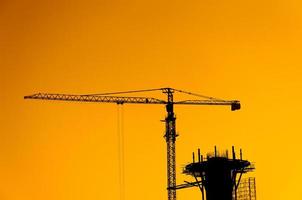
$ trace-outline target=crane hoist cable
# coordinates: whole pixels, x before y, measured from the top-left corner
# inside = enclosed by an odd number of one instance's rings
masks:
[[[119,192],[120,200],[124,200],[125,198],[125,162],[124,149],[125,151],[124,144],[124,111],[123,106],[122,104],[118,104],[117,107],[117,138],[118,158],[118,170],[119,188]]]

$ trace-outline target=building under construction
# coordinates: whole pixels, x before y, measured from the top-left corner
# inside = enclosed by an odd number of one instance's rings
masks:
[[[194,186],[198,186],[201,192],[202,198],[204,200],[256,200],[256,191],[255,178],[250,177],[248,178],[242,179],[242,175],[246,173],[250,172],[254,170],[254,165],[247,160],[242,159],[242,151],[240,148],[240,155],[237,159],[234,147],[232,149],[231,155],[229,158],[229,152],[218,153],[216,146],[213,153],[209,153],[205,156],[201,155],[200,150],[198,150],[197,159],[193,152],[193,162],[185,166],[183,173],[194,177],[196,182],[191,183],[187,182],[186,184],[179,185],[174,189],[180,189]]]

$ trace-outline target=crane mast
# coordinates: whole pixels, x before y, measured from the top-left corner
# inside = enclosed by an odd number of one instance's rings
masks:
[[[164,137],[166,141],[167,147],[167,180],[168,200],[176,200],[176,146],[175,144],[177,135],[176,132],[176,118],[174,112],[174,105],[216,105],[231,106],[231,111],[240,110],[240,102],[236,100],[227,101],[215,98],[175,89],[171,88],[158,88],[160,89],[141,90],[109,93],[86,95],[62,94],[38,93],[33,95],[25,96],[24,99],[54,100],[59,101],[66,101],[89,102],[110,103],[125,104],[123,103],[136,104],[163,104],[166,106],[166,110],[167,114],[165,120],[165,126],[166,128]],[[158,91],[158,90],[167,95],[167,100],[163,100],[155,98],[145,97],[135,97],[113,96],[107,96],[110,95],[116,95],[128,93],[146,92],[153,91]],[[173,96],[175,92],[183,93],[203,98],[204,99],[175,101]]]
[[[166,106],[167,115],[165,119],[166,127],[166,131],[165,135],[167,146],[167,175],[168,195],[168,200],[176,200],[176,190],[174,189],[176,185],[176,160],[175,143],[177,135],[176,134],[176,129],[175,122],[176,118],[174,112],[173,92],[174,93],[173,89],[169,88],[164,91],[163,92],[167,94],[168,100]]]

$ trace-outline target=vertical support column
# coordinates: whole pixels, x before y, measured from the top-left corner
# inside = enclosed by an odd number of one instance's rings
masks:
[[[253,178],[254,182],[254,199],[256,200],[257,199],[256,196],[256,182],[255,178]]]
[[[235,171],[231,172],[234,174],[232,174],[233,178],[232,176],[233,182],[233,188],[235,199],[236,200],[237,200],[237,186],[236,179],[237,175]]]
[[[200,164],[201,160],[201,156],[200,149],[198,149],[198,161]]]
[[[173,90],[169,88],[168,88],[163,92],[167,94],[168,98],[168,102],[166,106],[167,116],[165,120],[166,124],[166,131],[165,135],[167,146],[167,175],[168,195],[168,200],[176,200],[176,189],[175,191],[176,183],[176,160],[175,143],[177,135],[176,134],[176,129],[175,122],[176,118],[174,114],[173,107]]]
[[[195,156],[194,152],[192,153],[193,163],[195,163]]]
[[[248,179],[249,195],[249,200],[252,200],[251,191],[252,193],[251,188],[251,178]]]
[[[232,152],[233,160],[237,159],[236,158],[235,149],[233,145],[232,148]]]

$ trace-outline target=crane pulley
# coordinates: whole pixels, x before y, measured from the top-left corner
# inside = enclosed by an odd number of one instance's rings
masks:
[[[215,105],[230,106],[232,111],[239,110],[241,106],[239,101],[235,100],[229,101],[197,94],[176,89],[172,88],[159,88],[157,89],[139,90],[119,92],[96,94],[74,95],[76,94],[62,94],[40,93],[35,94],[23,97],[26,99],[52,100],[65,101],[90,102],[106,103],[126,104],[162,104],[166,106],[167,115],[165,119],[166,129],[165,133],[165,137],[167,145],[167,180],[168,200],[176,200],[176,162],[175,157],[176,153],[175,148],[175,143],[177,135],[175,122],[176,118],[174,112],[174,105]],[[150,97],[143,97],[114,96],[117,95],[135,93],[146,92],[150,92],[152,91],[160,91],[166,95],[168,99],[164,100]],[[174,101],[174,93],[176,92],[181,93],[197,97],[202,99]]]

